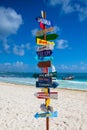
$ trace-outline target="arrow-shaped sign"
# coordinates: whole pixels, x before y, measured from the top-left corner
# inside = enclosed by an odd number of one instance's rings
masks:
[[[47,29],[41,30],[36,32],[36,36],[37,36],[44,35],[42,34],[49,32],[51,32],[55,29],[52,27],[48,28],[45,28]]]
[[[51,56],[52,55],[52,51],[50,50],[46,50],[42,51],[38,51],[36,52],[39,57]]]
[[[51,26],[52,24],[52,22],[48,20],[41,17],[37,17],[36,19],[38,22],[42,22],[43,24]]]
[[[37,98],[41,99],[45,99],[49,98],[54,99],[58,99],[58,92],[51,92],[48,94],[45,93],[47,92],[38,92],[34,94]]]
[[[41,118],[39,117],[44,118],[50,117],[48,118],[57,117],[58,116],[58,112],[56,111],[52,112],[48,112],[44,113],[36,113],[34,116],[36,119]]]
[[[38,67],[42,68],[45,67],[51,67],[51,61],[43,61],[45,62],[40,62],[38,63]]]
[[[41,51],[48,50],[53,50],[54,49],[54,45],[50,44],[49,44],[45,46],[39,46],[37,47],[37,51]]]
[[[46,35],[46,39],[47,41],[51,40],[55,40],[59,35],[58,35],[54,33],[55,34],[48,34]],[[38,38],[43,39],[44,39],[44,38],[43,34],[42,36],[37,36],[36,39]]]
[[[51,42],[37,38],[36,43],[39,45],[44,45],[42,46],[46,45],[44,46],[51,44],[51,45],[55,45],[54,42]]]
[[[49,83],[36,81],[36,87],[39,88],[56,88],[59,84],[56,82],[50,83],[52,82]]]
[[[53,56],[45,57],[39,57],[37,56],[35,57],[36,61],[50,61],[48,60],[52,61],[53,60]]]

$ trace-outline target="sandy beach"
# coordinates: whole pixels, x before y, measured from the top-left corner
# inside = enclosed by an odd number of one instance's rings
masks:
[[[0,82],[0,130],[41,130],[46,130],[45,125],[45,118],[41,118],[37,119],[34,118],[34,114],[37,112],[43,112],[40,110],[40,106],[43,102],[44,104],[44,99],[37,99],[34,95],[34,93],[42,91],[33,86],[17,85],[6,83],[4,83]],[[58,111],[58,113],[59,113],[57,118],[50,118],[50,130],[87,130],[87,91],[81,91],[62,89],[51,89],[51,91],[55,91],[56,93],[58,90],[58,100],[55,100],[51,99],[51,106],[53,106],[54,110],[54,111]]]

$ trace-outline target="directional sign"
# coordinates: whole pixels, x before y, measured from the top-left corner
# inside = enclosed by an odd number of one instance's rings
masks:
[[[45,46],[49,44],[54,45],[55,45],[54,42],[51,42],[37,38],[36,43],[39,45],[45,45]]]
[[[55,29],[52,27],[48,28],[45,28],[47,29],[41,30],[36,32],[36,36],[37,36],[44,35],[42,34],[49,32],[51,32]]]
[[[53,107],[51,106],[46,107],[46,105],[45,104],[41,104],[40,107],[42,111],[47,112],[49,112],[47,111],[53,112]]]
[[[43,50],[45,51],[40,51],[36,52],[39,57],[51,56],[52,55],[52,51],[50,50]]]
[[[36,61],[52,61],[53,60],[53,56],[48,56],[50,57],[46,56],[48,57],[39,57],[37,56],[35,57]]]
[[[38,22],[42,22],[43,24],[51,26],[52,24],[52,22],[43,18],[39,17],[38,17],[36,19]]]
[[[48,50],[53,50],[54,49],[54,45],[49,44],[45,46],[41,46],[37,47],[37,51],[41,51]]]
[[[44,92],[38,92],[34,94],[37,98],[42,99],[50,98],[51,99],[58,99],[58,92],[50,92],[48,95]]]
[[[45,62],[40,62],[38,63],[38,67],[42,68],[43,67],[51,67],[51,61],[43,61]]]
[[[50,77],[45,76],[47,77],[43,76],[45,77],[42,76],[39,76],[38,79],[38,81],[44,83],[42,82],[48,83],[52,82],[52,77],[48,76]]]
[[[34,78],[38,78],[38,77],[43,75],[44,76],[48,76],[57,77],[57,72],[50,72],[49,74],[45,73],[34,73],[33,76]]]
[[[36,87],[39,88],[56,88],[59,84],[57,82],[49,83],[36,81]]]
[[[39,88],[49,88],[53,85],[51,83],[47,83],[43,82],[44,83],[37,81],[36,82],[36,87]]]
[[[52,112],[48,112],[44,113],[36,113],[34,116],[36,119],[41,118],[39,117],[44,118],[50,117],[48,118],[57,117],[58,116],[58,112],[56,111]]]
[[[54,40],[60,35],[58,35],[54,33],[55,34],[47,34],[46,36],[46,40],[50,41],[48,40]],[[38,36],[37,35],[36,40],[37,38],[44,39],[44,35],[40,36]]]
[[[46,102],[46,108],[49,106],[50,102],[50,98],[46,99],[45,104]]]

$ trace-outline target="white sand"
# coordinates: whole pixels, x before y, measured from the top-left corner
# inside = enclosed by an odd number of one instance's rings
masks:
[[[46,120],[45,118],[41,118],[37,119],[34,118],[34,114],[37,112],[41,112],[40,108],[40,104],[43,103],[44,103],[44,99],[37,99],[34,95],[35,92],[38,92],[42,90],[31,86],[18,85],[15,85],[7,83],[0,83],[0,130],[46,130],[45,124]],[[51,107],[52,105],[55,111],[56,109],[59,113],[59,116],[56,118],[50,118],[50,129],[48,130],[87,130],[87,91],[76,91],[61,89],[51,89],[51,91],[59,91],[58,100],[51,100]]]

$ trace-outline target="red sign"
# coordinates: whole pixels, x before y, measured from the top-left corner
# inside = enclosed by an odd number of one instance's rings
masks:
[[[50,92],[50,94],[46,94],[45,92],[39,92],[34,94],[37,98],[42,99],[50,98],[53,99],[58,99],[58,92]]]
[[[42,68],[45,67],[51,67],[51,61],[43,61],[45,62],[40,62],[38,63],[38,67]]]

